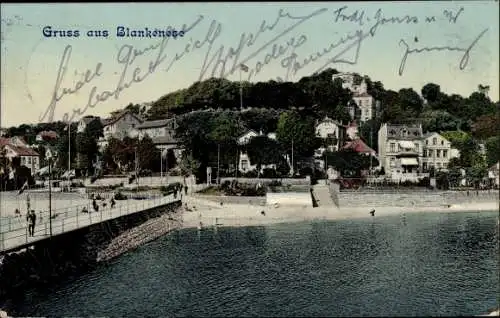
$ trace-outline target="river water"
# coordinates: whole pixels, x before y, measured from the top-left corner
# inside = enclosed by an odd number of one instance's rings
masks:
[[[21,316],[88,316],[129,317],[214,316],[435,316],[475,315],[486,313],[488,309],[498,306],[499,282],[498,212],[447,213],[446,214],[418,213],[401,216],[378,217],[348,221],[319,221],[261,227],[206,229],[200,233],[195,229],[182,230],[150,243],[124,255],[90,273],[47,290],[27,293],[26,298],[14,311]]]

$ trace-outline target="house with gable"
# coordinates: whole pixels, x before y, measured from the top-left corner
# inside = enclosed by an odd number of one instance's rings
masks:
[[[125,137],[129,137],[134,138],[138,136],[137,126],[144,122],[143,118],[127,110],[117,111],[112,113],[111,117],[103,119],[101,121],[103,128],[103,137],[100,138],[98,142],[100,149],[104,149],[108,145],[108,141],[112,138],[119,139],[124,139]]]
[[[459,158],[459,151],[451,146],[451,142],[438,133],[436,132],[430,132],[423,135],[423,149],[421,161],[422,161],[422,171],[428,171],[432,168],[439,170],[447,170],[449,163],[452,158]]]
[[[368,93],[368,89],[366,81],[363,78],[360,84],[355,84],[355,75],[352,73],[342,73],[338,74],[333,74],[333,80],[339,77],[342,81],[342,87],[350,90],[353,94],[352,101],[355,103],[350,103],[345,107],[353,119],[358,120],[365,122],[374,118],[378,109],[380,108],[380,103],[372,96]]]
[[[0,151],[1,149],[0,157],[4,157],[4,159],[8,160],[9,164],[12,164],[12,160],[17,157],[20,159],[20,164],[29,168],[32,175],[40,169],[40,156],[36,151],[32,149],[25,143],[21,137],[16,137],[8,138],[0,137]]]
[[[422,161],[421,161],[423,150],[423,134],[421,124],[415,125],[401,125],[385,123],[380,127],[378,134],[378,143],[379,147],[378,152],[380,166],[384,168],[385,175],[394,181],[409,181],[416,182],[427,175],[422,174]]]
[[[259,136],[264,136],[262,131],[258,133],[251,129],[249,129],[243,134],[238,138],[237,143],[241,149],[239,153],[238,160],[238,170],[244,173],[250,171],[257,169],[257,164],[252,164],[248,155],[244,149],[244,146],[248,144],[252,138]],[[261,170],[268,168],[271,169],[276,169],[276,164],[270,164],[268,165],[262,165]],[[268,133],[266,136],[271,139],[276,140],[276,133]]]
[[[149,121],[145,121],[137,126],[138,133],[139,139],[147,136],[151,138],[156,147],[163,151],[168,151],[166,150],[172,149],[177,159],[180,159],[182,154],[183,149],[181,149],[179,140],[177,140],[176,135],[176,130],[178,126],[175,117],[173,118]]]

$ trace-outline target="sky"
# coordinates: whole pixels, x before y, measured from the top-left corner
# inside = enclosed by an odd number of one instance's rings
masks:
[[[382,82],[386,89],[397,90],[410,87],[419,92],[427,82],[437,83],[445,93],[469,96],[481,84],[490,86],[489,95],[493,101],[499,100],[499,16],[498,3],[493,1],[426,1],[422,2],[392,2],[222,3],[143,3],[1,4],[1,100],[0,127],[9,127],[14,125],[71,119],[75,121],[84,115],[108,116],[110,112],[132,103],[151,102],[170,92],[188,87],[197,81],[220,76],[237,82],[240,78],[253,82],[275,80],[295,81],[330,66],[342,72],[356,72]],[[184,31],[184,36],[140,38],[116,36],[119,25],[134,30],[154,29]],[[89,36],[88,31],[108,31],[108,37]],[[69,37],[67,31],[77,31],[79,37]],[[55,31],[64,31],[66,36],[51,36]],[[248,67],[248,73],[237,66],[242,63]]]

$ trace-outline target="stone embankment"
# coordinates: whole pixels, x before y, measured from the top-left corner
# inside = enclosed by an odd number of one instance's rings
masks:
[[[149,220],[144,223],[121,234],[118,237],[114,238],[106,248],[98,252],[97,257],[97,262],[103,262],[108,261],[126,252],[136,248],[142,245],[158,238],[168,233],[173,230],[178,229],[182,227],[182,218],[183,208],[179,208],[175,213],[169,215],[165,215]]]

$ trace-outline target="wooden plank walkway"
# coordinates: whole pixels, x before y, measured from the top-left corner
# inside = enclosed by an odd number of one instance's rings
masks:
[[[175,198],[171,195],[151,199],[139,200],[125,200],[121,201],[117,200],[114,208],[100,206],[99,212],[95,212],[92,207],[88,208],[89,213],[82,213],[83,206],[72,207],[56,210],[52,212],[53,217],[52,222],[52,236],[58,235],[86,227],[109,220],[143,211],[151,208],[165,205],[176,201],[180,201],[180,195]],[[33,238],[28,235],[26,216],[3,218],[0,221],[0,255],[4,253],[28,246],[35,242],[44,240],[50,237],[50,223],[48,214],[40,216],[38,214]]]

